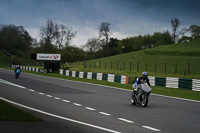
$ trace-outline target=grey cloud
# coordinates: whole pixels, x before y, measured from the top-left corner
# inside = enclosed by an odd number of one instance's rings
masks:
[[[193,24],[200,25],[200,1],[196,0],[0,0],[0,23],[6,23],[4,24],[12,23],[18,25],[22,25],[28,28],[39,28],[44,24],[40,21],[45,21],[47,18],[55,20],[66,25],[73,25],[80,28],[83,27],[84,30],[87,30],[86,26],[87,27],[98,30],[98,27],[102,21],[107,21],[111,23],[111,31],[115,31],[129,35],[153,33],[155,31],[159,31],[165,29],[171,30],[170,22],[171,18],[176,17],[180,19],[182,26],[188,27]],[[80,29],[76,29],[77,31]]]

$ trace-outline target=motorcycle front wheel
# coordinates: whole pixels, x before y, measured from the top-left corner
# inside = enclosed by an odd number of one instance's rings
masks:
[[[134,92],[132,92],[130,100],[132,104],[132,105],[136,105],[136,102]]]
[[[148,103],[148,96],[144,95],[141,97],[143,97],[141,102],[142,106],[142,107],[146,107]]]

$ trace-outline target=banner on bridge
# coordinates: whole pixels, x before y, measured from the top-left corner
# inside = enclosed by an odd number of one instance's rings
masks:
[[[61,60],[61,54],[49,54],[37,53],[37,60],[46,60],[59,61]]]

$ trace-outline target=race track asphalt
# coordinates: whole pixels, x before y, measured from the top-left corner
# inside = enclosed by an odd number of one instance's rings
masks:
[[[149,100],[149,105],[145,108],[137,105],[135,106],[131,105],[130,100],[131,91],[97,85],[47,77],[25,73],[21,73],[19,79],[15,79],[13,71],[2,69],[0,69],[0,99],[4,100],[11,103],[15,106],[40,118],[44,120],[43,122],[6,122],[0,121],[0,132],[5,133],[49,133],[97,133],[117,132],[128,133],[151,133],[155,132],[174,133],[195,133],[200,131],[200,102],[191,101],[172,98],[155,95],[150,95]]]

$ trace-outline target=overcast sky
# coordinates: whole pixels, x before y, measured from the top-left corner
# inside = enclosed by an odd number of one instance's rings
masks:
[[[189,29],[189,26],[193,24],[200,25],[200,0],[0,0],[0,24],[14,24],[18,26],[24,26],[33,38],[39,38],[39,30],[41,26],[44,26],[47,19],[54,19],[57,23],[66,25],[67,26],[71,25],[76,32],[77,30],[77,35],[73,40],[72,44],[78,46],[86,44],[88,38],[97,37],[98,35],[98,28],[101,23],[105,21],[111,23],[111,33],[110,37],[112,37],[120,39],[132,36],[151,34],[155,32],[162,32],[165,30],[169,30],[171,33],[171,18],[177,17],[181,22],[180,29],[185,27]]]

